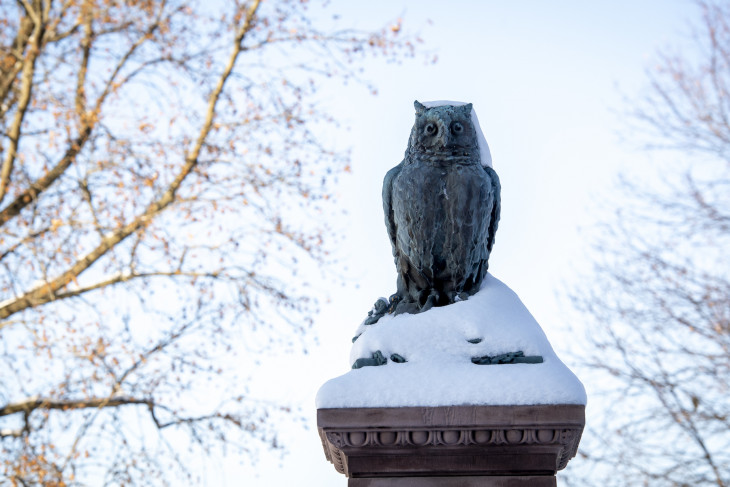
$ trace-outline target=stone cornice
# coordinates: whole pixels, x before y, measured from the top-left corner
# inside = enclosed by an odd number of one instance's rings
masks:
[[[562,469],[576,453],[584,425],[584,405],[541,405],[537,406],[473,406],[394,408],[350,408],[318,410],[318,428],[326,456],[339,472],[351,477],[366,477],[371,474],[370,469],[379,468],[379,475],[387,474],[392,476],[450,474],[448,463],[458,467],[460,475],[522,474],[539,475],[554,475],[556,471]]]

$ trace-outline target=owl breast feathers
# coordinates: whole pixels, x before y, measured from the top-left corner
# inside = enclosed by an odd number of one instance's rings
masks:
[[[396,294],[391,297],[395,313],[416,313],[464,299],[478,291],[486,274],[500,213],[500,182],[493,168],[481,165],[476,129],[471,119],[472,105],[427,107],[415,101],[416,115],[404,160],[385,175],[382,194],[386,225],[398,274]]]

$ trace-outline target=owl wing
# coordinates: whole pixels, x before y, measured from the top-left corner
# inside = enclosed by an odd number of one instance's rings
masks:
[[[482,166],[491,180],[493,189],[492,196],[492,211],[490,217],[487,246],[487,250],[490,254],[494,243],[494,242],[500,216],[501,208],[501,184],[496,172],[490,166]]]
[[[385,223],[388,235],[391,243],[393,256],[396,257],[397,252],[396,245],[396,224],[394,218],[392,202],[393,186],[394,179],[399,175],[405,161],[402,162],[387,172],[384,179],[382,191],[382,195]]]

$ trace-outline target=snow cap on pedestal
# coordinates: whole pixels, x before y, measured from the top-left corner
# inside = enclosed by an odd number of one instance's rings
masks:
[[[370,357],[378,350],[388,360],[385,365],[364,367],[330,380],[320,388],[316,400],[318,408],[387,407],[492,405],[586,404],[585,388],[572,372],[557,357],[541,328],[514,292],[488,273],[480,291],[466,300],[417,314],[386,315],[373,325],[361,324],[357,331],[350,358],[351,365],[357,359]],[[480,365],[472,363],[472,357],[494,356],[519,351],[526,356],[541,356],[544,363],[527,363]],[[406,363],[397,363],[391,358],[395,354],[405,359]]]

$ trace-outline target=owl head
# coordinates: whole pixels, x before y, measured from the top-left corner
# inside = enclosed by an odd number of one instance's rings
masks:
[[[446,105],[428,107],[415,100],[414,105],[416,110],[415,121],[409,141],[409,151],[418,153],[426,156],[430,159],[437,159],[442,162],[458,162],[465,163],[479,161],[479,148],[476,130],[471,119],[472,103],[458,106]]]

